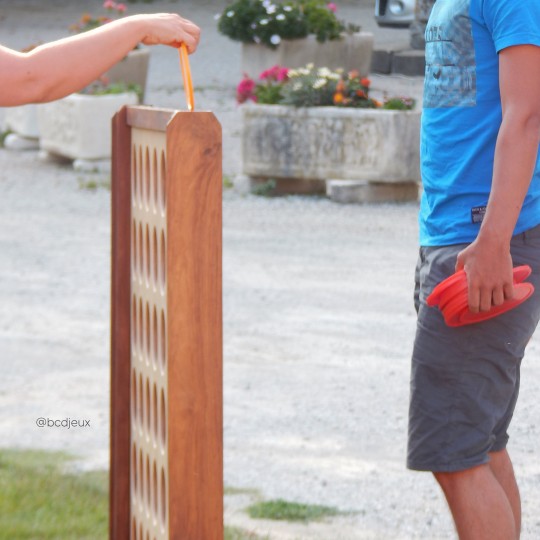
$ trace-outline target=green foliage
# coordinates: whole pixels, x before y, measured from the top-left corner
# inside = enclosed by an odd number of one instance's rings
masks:
[[[322,519],[328,517],[339,515],[339,511],[337,508],[317,505],[309,505],[286,501],[282,499],[277,499],[254,504],[247,508],[248,513],[252,518],[293,521],[305,522]]]
[[[9,129],[6,130],[0,133],[0,147],[4,147],[4,143],[7,136],[11,134],[13,132]]]
[[[414,99],[407,97],[400,97],[396,98],[391,98],[385,101],[382,108],[389,110],[412,110],[415,106],[416,102]]]
[[[342,33],[346,28],[344,23],[340,22],[332,11],[328,8],[325,0],[288,0],[284,2],[279,2],[268,0],[236,0],[227,6],[219,18],[218,27],[219,31],[230,38],[245,43],[261,43],[269,47],[274,48],[278,46],[282,39],[296,39],[305,37],[309,34],[314,34],[319,42],[334,39],[339,39]]]
[[[251,190],[252,194],[259,196],[268,197],[272,196],[274,194],[277,184],[274,179],[269,179],[255,186]]]
[[[345,25],[337,19],[334,13],[328,9],[327,4],[325,0],[299,0],[300,6],[306,18],[308,27],[308,33],[316,36],[317,41],[322,42],[329,40],[339,39],[345,29]]]
[[[307,36],[308,32],[307,23],[299,7],[291,3],[285,4],[273,4],[267,8],[264,0],[237,0],[225,8],[219,19],[218,26],[219,31],[232,39],[246,43],[261,43],[275,49],[283,39],[295,39]]]
[[[123,82],[111,83],[98,79],[86,87],[80,92],[81,94],[98,96],[105,95],[115,95],[130,92],[136,93],[138,95],[139,101],[142,101],[142,88],[139,84],[133,83],[127,83]]]
[[[232,179],[229,176],[225,175],[223,177],[223,188],[226,189],[231,189],[234,187],[234,183]]]
[[[261,104],[277,104],[281,102],[283,98],[282,91],[283,87],[278,84],[261,84],[256,87],[255,94],[257,98],[257,102]]]

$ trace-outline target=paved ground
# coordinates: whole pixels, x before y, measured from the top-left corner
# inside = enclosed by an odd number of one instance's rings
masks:
[[[429,475],[406,472],[404,465],[409,353],[414,335],[414,314],[411,301],[412,272],[416,257],[416,205],[340,206],[318,198],[263,199],[227,190],[224,197],[225,425],[225,479],[228,486],[257,490],[263,498],[279,497],[311,503],[332,505],[351,513],[324,524],[296,526],[247,520],[242,508],[256,496],[251,492],[226,497],[226,521],[282,539],[443,539],[455,537],[441,497]],[[35,153],[15,154],[0,149],[0,367],[0,439],[4,446],[63,448],[81,455],[80,467],[106,467],[108,455],[109,313],[109,191],[80,188],[87,180],[64,165],[41,162]],[[206,39],[193,63],[200,105],[214,110],[225,128],[225,170],[231,177],[240,172],[239,151],[240,122],[233,89],[239,74],[239,48],[216,34],[212,15],[223,2],[160,2],[140,5],[146,10],[180,8],[202,24]],[[540,406],[535,392],[540,382],[539,337],[532,340],[524,369],[521,401],[513,423],[511,447],[523,492],[525,540],[540,538],[540,466],[536,454],[540,439]],[[14,4],[0,1],[2,42],[17,47],[63,35],[68,22],[75,19],[87,1],[48,1],[56,10],[45,10],[39,0],[22,0]],[[149,102],[165,107],[183,103],[174,51],[153,50]],[[78,430],[40,429],[34,424],[38,417],[90,419],[92,427]],[[374,86],[419,94],[421,80],[375,77]],[[342,12],[369,14],[348,1]]]

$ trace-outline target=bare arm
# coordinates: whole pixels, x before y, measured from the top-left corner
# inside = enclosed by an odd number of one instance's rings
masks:
[[[471,245],[459,254],[456,269],[464,268],[467,274],[469,286],[469,308],[472,312],[487,311],[494,305],[498,305],[513,295],[512,259],[510,253],[510,241],[525,197],[531,181],[537,157],[540,138],[540,47],[525,45],[506,48],[499,54],[500,82],[503,118],[496,145],[492,186],[485,216],[477,238]]]
[[[190,53],[194,52],[198,44],[200,31],[196,25],[176,14],[157,14],[155,15],[136,15],[112,22],[94,30],[40,46],[28,53],[20,53],[0,46],[0,71],[2,75],[2,85],[0,85],[0,106],[8,106],[51,101],[65,96],[79,90],[97,78],[119,61],[140,42],[150,45],[161,44],[177,47],[182,43],[186,44]]]

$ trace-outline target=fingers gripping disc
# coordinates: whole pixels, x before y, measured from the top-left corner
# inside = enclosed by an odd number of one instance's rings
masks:
[[[453,327],[481,322],[497,316],[518,306],[530,297],[534,291],[534,285],[523,281],[531,274],[531,268],[526,265],[514,268],[513,272],[514,288],[514,297],[498,306],[493,306],[488,312],[471,313],[468,308],[468,291],[466,274],[462,269],[437,285],[427,299],[427,304],[431,307],[439,307],[444,317],[446,324]]]

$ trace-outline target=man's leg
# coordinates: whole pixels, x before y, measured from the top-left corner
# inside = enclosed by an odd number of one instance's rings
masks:
[[[489,453],[490,459],[490,467],[495,477],[503,489],[510,503],[513,512],[517,534],[517,538],[519,538],[521,527],[521,502],[519,490],[515,477],[513,467],[507,449],[501,451]]]
[[[497,479],[490,465],[486,464],[462,471],[446,473],[434,473],[436,478],[443,490],[452,513],[460,540],[517,540],[516,526],[511,504],[503,488]]]

